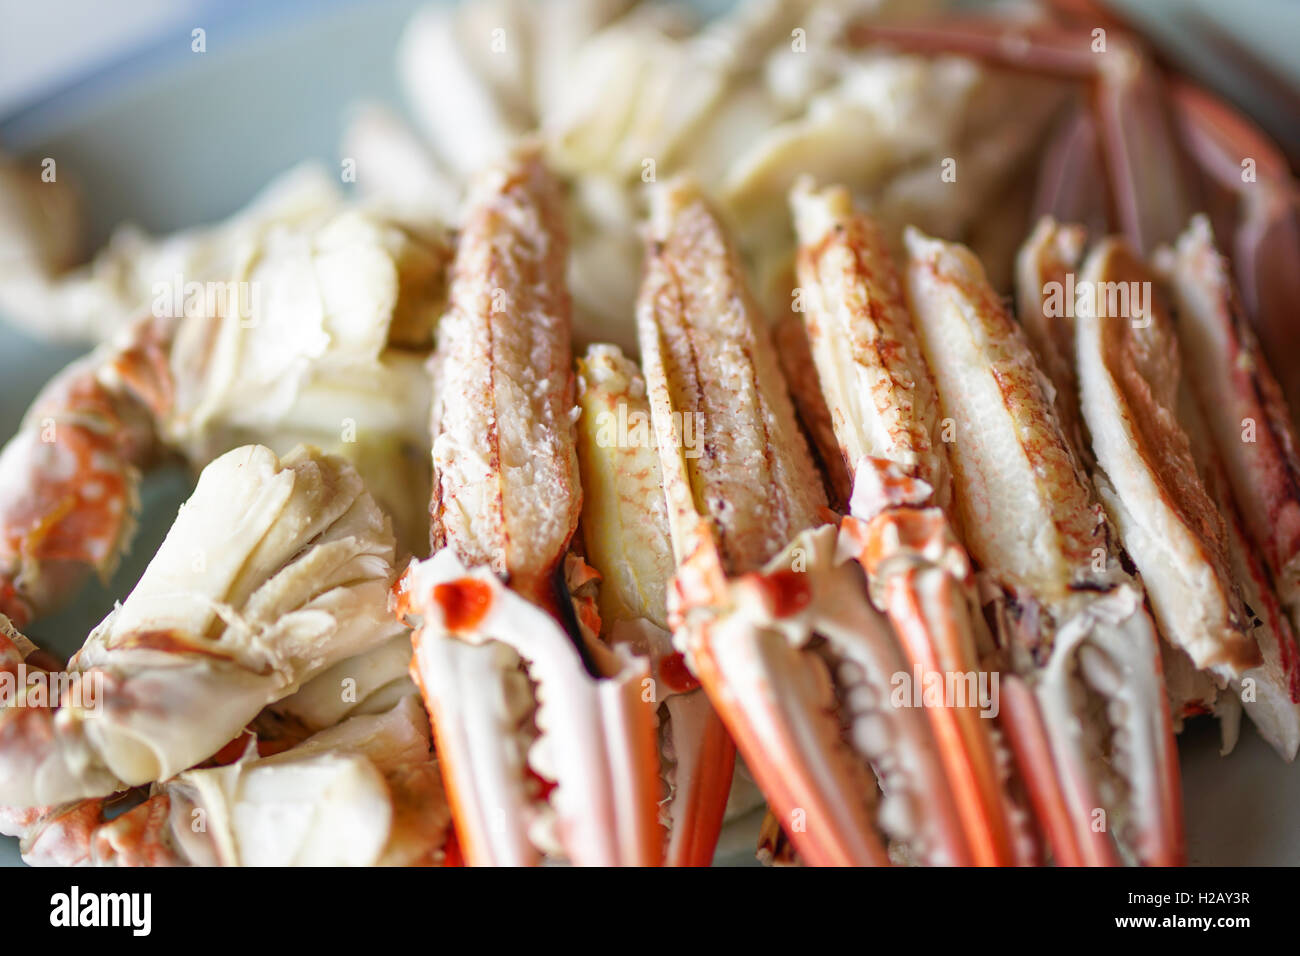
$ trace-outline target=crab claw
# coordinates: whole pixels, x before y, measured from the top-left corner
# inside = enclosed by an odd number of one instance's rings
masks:
[[[570,342],[570,305],[565,279],[567,249],[559,187],[533,148],[524,148],[480,178],[473,188],[454,266],[449,311],[441,320],[433,362],[433,540],[438,553],[409,569],[396,593],[396,612],[416,622],[414,672],[431,715],[462,851],[468,864],[531,865],[548,853],[589,865],[658,864],[663,851],[658,821],[658,760],[648,662],[625,647],[607,648],[584,628],[566,587],[558,583],[582,501],[574,434],[575,393]]]
[[[854,482],[844,529],[871,580],[871,592],[877,606],[888,614],[914,667],[919,673],[989,680],[977,654],[977,631],[982,625],[968,558],[949,527],[942,509],[952,501],[951,471],[939,432],[938,399],[902,296],[898,275],[877,224],[854,208],[848,190],[834,186],[816,190],[807,180],[797,185],[791,198],[799,244],[796,270],[805,301],[804,322],[809,354],[839,449],[822,449],[823,459],[839,454]],[[973,701],[951,701],[926,706],[974,862],[993,865],[1025,860],[1030,852],[1011,822],[1015,812],[1003,790],[993,733]]]
[[[973,861],[983,866],[1031,863],[1037,855],[1024,825],[1023,814],[1005,789],[998,740],[987,719],[998,716],[1000,706],[995,699],[1000,675],[980,613],[972,571],[964,549],[952,534],[946,516],[937,508],[886,510],[867,522],[848,515],[841,525],[841,553],[850,552],[868,572],[874,602],[889,616],[914,671],[920,675],[941,675],[954,678],[962,696],[925,705],[942,758],[948,787],[953,794]]]
[[[734,579],[725,600],[687,612],[694,660],[774,811],[802,859],[811,865],[887,865],[890,854],[876,824],[875,790],[867,765],[879,773],[885,794],[878,813],[879,826],[896,838],[907,840],[916,858],[930,863],[970,863],[953,797],[944,782],[941,763],[922,710],[892,704],[893,677],[910,671],[889,622],[870,605],[861,573],[852,563],[835,563],[835,529],[826,527],[801,535],[763,570]]]
[[[671,537],[678,565],[669,607],[678,640],[801,859],[812,865],[885,864],[891,859],[887,839],[899,841],[902,855],[928,863],[974,862],[929,721],[921,708],[893,704],[894,681],[911,673],[891,622],[873,607],[858,563],[836,558],[836,528],[822,523],[829,511],[774,354],[728,238],[710,207],[690,184],[678,181],[655,195],[649,260],[637,315],[643,362],[661,462]],[[682,441],[688,424],[700,439],[692,445]],[[884,793],[878,814],[874,769]]]
[[[1059,862],[1113,862],[1117,857],[1102,841],[1146,864],[1170,864],[1183,858],[1181,799],[1159,647],[1138,583],[1123,570],[1113,532],[1052,409],[1052,394],[1026,343],[969,250],[908,231],[907,290],[924,352],[935,379],[944,414],[952,419],[955,435],[951,445],[956,507],[967,546],[986,580],[991,614],[1018,681],[1010,681],[1010,738],[1041,824]],[[1079,375],[1085,400],[1085,416],[1096,449],[1098,421],[1088,412],[1091,371],[1081,359]],[[1050,752],[1050,764],[1033,758]]]
[[[509,589],[487,568],[468,569],[448,548],[409,568],[398,589],[398,612],[418,620],[413,671],[430,707],[462,851],[470,865],[518,865],[538,862],[537,843],[579,865],[657,865],[663,840],[655,816],[659,785],[653,710],[641,697],[650,677],[646,660],[593,643],[586,648],[597,664],[597,675],[590,674],[573,640],[553,617]],[[555,783],[544,799],[539,799],[539,784]]]

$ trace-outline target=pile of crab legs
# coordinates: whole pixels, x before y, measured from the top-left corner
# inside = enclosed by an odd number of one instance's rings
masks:
[[[1289,759],[1300,741],[1296,647],[1296,437],[1284,399],[1255,339],[1287,334],[1268,304],[1287,276],[1274,259],[1241,254],[1248,236],[1287,234],[1296,196],[1282,163],[1258,136],[1249,141],[1265,180],[1241,190],[1246,219],[1234,259],[1245,307],[1207,219],[1197,216],[1167,249],[1172,211],[1138,209],[1134,157],[1158,155],[1123,138],[1171,131],[1123,112],[1151,97],[1121,98],[1115,84],[1156,82],[1144,60],[1089,71],[1103,150],[1093,183],[1127,235],[1086,246],[1083,228],[1041,220],[1017,259],[1017,326],[968,250],[909,231],[900,273],[873,223],[841,189],[801,183],[791,197],[803,309],[778,324],[778,357],[721,220],[688,180],[656,189],[638,323],[642,366],[600,345],[571,367],[560,189],[528,150],[482,177],[471,199],[435,360],[433,558],[413,564],[393,587],[396,614],[415,625],[413,672],[426,701],[461,850],[468,863],[706,863],[712,856],[729,788],[735,741],[773,809],[768,852],[812,864],[1180,863],[1184,854],[1173,723],[1198,709],[1240,699],[1267,739]],[[1247,128],[1191,87],[1178,90],[1179,120],[1212,175],[1232,167]],[[1000,675],[1001,713],[986,720],[969,701],[900,706],[890,699],[897,674]],[[869,40],[1014,57],[1021,67],[1061,63],[1040,45],[1002,43],[967,24],[961,33],[895,31]],[[1047,290],[1075,275],[1083,288],[1152,288],[1119,311],[1098,294],[1077,298],[1072,316],[1049,306]],[[637,436],[600,433],[610,416],[653,426]],[[6,639],[6,667],[32,650],[16,632]],[[97,386],[122,392],[124,379],[97,373]],[[158,393],[135,384],[133,402]]]
[[[803,312],[780,324],[779,362],[720,219],[687,181],[655,193],[638,321],[642,369],[603,346],[583,359],[580,431],[596,428],[590,412],[620,406],[650,418],[659,464],[642,452],[582,438],[583,485],[601,499],[582,508],[558,412],[503,427],[516,443],[546,435],[544,500],[566,503],[560,524],[511,513],[527,496],[502,467],[485,490],[465,481],[463,424],[435,417],[435,522],[444,551],[403,578],[397,604],[416,624],[416,666],[439,733],[466,750],[475,712],[520,739],[507,794],[487,796],[503,767],[470,755],[447,778],[483,807],[533,803],[516,821],[518,848],[533,818],[551,821],[561,854],[586,863],[651,862],[655,821],[667,826],[667,863],[691,863],[673,823],[721,819],[719,718],[740,750],[774,811],[768,852],[813,864],[944,863],[1178,864],[1185,857],[1174,722],[1213,706],[1231,723],[1237,700],[1287,760],[1300,742],[1295,627],[1295,430],[1253,328],[1275,341],[1289,335],[1277,303],[1294,270],[1247,250],[1248,237],[1292,235],[1296,196],[1283,162],[1261,137],[1204,92],[1182,83],[1173,90],[1179,130],[1216,184],[1237,190],[1245,216],[1235,259],[1252,323],[1206,217],[1193,218],[1160,162],[1177,156],[1159,76],[1122,33],[1110,59],[1095,57],[1084,32],[1005,36],[991,23],[861,32],[860,40],[1001,57],[1088,81],[1097,113],[1067,125],[1065,138],[1095,137],[1097,162],[1072,177],[1127,236],[1100,240],[1085,259],[1085,229],[1043,218],[1017,257],[1018,326],[968,250],[909,231],[901,276],[876,228],[842,190],[801,184],[792,196]],[[438,655],[505,640],[527,662],[530,651],[484,622],[541,569],[563,578],[578,601],[576,653],[565,651],[570,681],[589,680],[588,697],[619,693],[648,672],[656,690],[684,660],[712,706],[687,726],[667,701],[656,700],[668,799],[639,813],[632,801],[655,757],[643,725],[591,707],[587,717],[627,731],[564,774],[552,702],[582,696],[535,676],[536,721],[496,704],[442,696]],[[902,707],[889,699],[894,676],[907,672],[1001,675],[1002,713],[987,721],[968,702]],[[494,376],[488,356],[528,338],[481,317],[479,352],[449,352],[486,387],[568,383],[562,330],[532,353],[552,356],[533,379]],[[485,258],[458,260],[452,305],[463,317],[520,267]],[[460,829],[470,862],[510,862],[480,816]],[[614,626],[605,629],[582,596],[595,571],[613,591]],[[640,835],[606,856],[585,857],[590,827]],[[488,545],[456,529],[466,500],[492,530]],[[509,544],[546,528],[548,545],[516,568]],[[1073,278],[1095,293],[1054,309],[1047,298]],[[549,587],[532,584],[534,602],[573,634]],[[644,553],[667,539],[677,566],[670,580]],[[531,211],[503,221],[544,223],[549,201],[518,194]],[[1250,184],[1235,176],[1244,148],[1264,175]],[[485,398],[500,423],[530,406]],[[1078,195],[1047,188],[1048,205],[1077,210]],[[1119,308],[1098,291],[1152,290]],[[574,813],[572,789],[581,786],[600,813]],[[521,461],[517,445],[488,452],[488,462]],[[555,785],[545,808],[530,773]],[[667,583],[663,611],[645,598]],[[519,671],[511,656],[497,685]],[[560,244],[558,225],[538,249]],[[1087,156],[1061,147],[1049,159]],[[579,765],[606,773],[579,779]]]
[[[1290,608],[1272,570],[1249,557],[1247,511],[1286,511],[1289,502],[1238,504],[1259,462],[1198,418],[1228,413],[1179,379],[1180,349],[1240,401],[1267,394],[1269,441],[1291,448],[1295,434],[1237,303],[1207,221],[1197,218],[1153,272],[1121,238],[1101,240],[1083,263],[1080,231],[1044,220],[1021,252],[1022,296],[1047,320],[1045,277],[1077,267],[1086,286],[1171,289],[1186,342],[1161,294],[1113,314],[1102,297],[1081,297],[1065,349],[1047,354],[1074,371],[1057,389],[969,251],[910,230],[900,276],[876,227],[843,190],[801,183],[792,197],[803,308],[778,360],[721,220],[688,179],[655,190],[638,321],[641,369],[609,346],[594,346],[581,362],[580,440],[572,436],[557,191],[533,154],[485,177],[462,238],[435,370],[435,556],[412,566],[396,587],[396,608],[415,625],[415,671],[432,715],[463,852],[470,863],[529,863],[548,853],[587,864],[704,863],[711,845],[682,820],[716,835],[731,767],[718,719],[742,753],[798,858],[810,864],[959,864],[1181,862],[1185,850],[1166,655],[1218,687],[1251,687],[1246,708],[1273,744],[1293,755],[1297,724]],[[1001,715],[990,721],[972,700],[895,701],[897,676],[990,674],[1002,677]],[[784,376],[789,375],[818,454],[840,457],[851,488],[840,520],[804,434]],[[1229,385],[1241,362],[1211,344],[1224,339],[1250,360],[1248,379]],[[654,426],[641,435],[600,431],[641,418]],[[712,708],[673,709],[673,701],[703,692]],[[666,541],[677,565],[671,574],[650,556]],[[511,308],[492,312],[493,290],[503,290]],[[674,679],[684,662],[701,689]],[[1194,449],[1189,430],[1212,438]]]

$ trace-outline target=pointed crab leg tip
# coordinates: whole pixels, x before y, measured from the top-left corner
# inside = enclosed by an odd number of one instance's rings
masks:
[[[976,866],[1006,866],[1016,862],[1016,852],[1004,810],[1004,799],[992,741],[977,702],[962,706],[927,707],[926,712],[932,725],[955,802]],[[970,632],[970,608],[953,579],[940,570],[903,573],[895,578],[885,605],[913,665],[925,673],[978,675],[979,671]]]
[[[574,413],[577,400],[571,350],[571,304],[566,282],[567,243],[560,183],[546,171],[536,147],[526,147],[477,178],[471,192],[453,271],[449,310],[440,321],[438,348],[431,363],[435,387],[432,417],[434,484],[431,512],[436,554],[411,568],[394,595],[398,611],[416,612],[416,672],[435,727],[462,851],[469,864],[533,864],[552,852],[578,865],[658,865],[664,837],[658,825],[659,771],[653,708],[639,696],[649,676],[648,660],[622,647],[610,648],[585,631],[561,573],[580,517],[582,498]],[[486,454],[463,455],[461,450],[486,446]]]
[[[664,863],[669,866],[703,867],[711,865],[721,832],[734,772],[736,752],[735,745],[722,720],[708,703],[703,694],[697,691],[699,709],[705,711],[702,727],[692,728],[693,743],[689,758],[679,750],[675,771],[676,787],[670,808],[671,825]]]
[[[455,639],[420,629],[415,632],[415,656],[413,667],[429,712],[463,862],[471,866],[529,866],[541,860],[528,838],[523,822],[529,817],[519,753],[510,743],[514,737],[498,715],[505,692],[493,647],[469,645]]]
[[[790,822],[789,836],[802,858],[811,866],[889,866],[888,854],[868,814],[857,781],[843,768],[837,731],[815,689],[820,679],[809,661],[779,637],[768,641],[714,643],[711,653],[700,661],[700,677],[778,818]]]
[[[1106,834],[1076,824],[1055,763],[1042,715],[1031,691],[1020,677],[1008,674],[1002,678],[1002,707],[1005,727],[1015,760],[1026,786],[1033,809],[1045,836],[1056,864],[1069,867],[1098,866],[1120,866],[1121,862]]]

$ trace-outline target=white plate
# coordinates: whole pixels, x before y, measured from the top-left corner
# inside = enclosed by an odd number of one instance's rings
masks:
[[[52,156],[85,185],[94,242],[100,242],[114,224],[129,217],[152,230],[168,230],[224,216],[243,204],[268,178],[307,157],[334,163],[344,108],[358,98],[380,98],[398,104],[392,57],[395,42],[416,0],[386,0],[354,6],[335,2],[311,7],[299,2],[232,19],[207,18],[207,54],[190,53],[188,30],[0,123],[0,144],[35,157]],[[1204,718],[1181,741],[1190,862],[1201,864],[1295,864],[1300,860],[1300,774],[1280,761],[1246,724],[1236,753],[1220,759],[1214,727]],[[73,607],[30,628],[34,639],[64,654],[74,652],[92,626],[132,587],[187,493],[187,476],[173,470],[145,480],[142,530],[132,554],[107,586],[92,585]],[[28,339],[0,322],[0,435],[11,434],[40,385],[77,353]],[[725,862],[747,862],[757,821],[751,815],[724,834]],[[15,840],[0,839],[0,864],[19,864]]]

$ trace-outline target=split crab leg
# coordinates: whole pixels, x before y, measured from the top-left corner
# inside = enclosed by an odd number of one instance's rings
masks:
[[[816,190],[802,181],[791,196],[798,242],[797,271],[807,340],[841,455],[855,484],[843,530],[870,576],[873,598],[890,617],[918,674],[980,676],[976,631],[982,624],[968,559],[947,524],[944,509],[951,506],[952,484],[946,453],[939,439],[939,402],[917,342],[895,270],[877,225],[854,209],[848,191],[839,186]],[[1003,790],[994,735],[975,698],[927,708],[974,862],[1002,866],[1029,857],[1029,851],[1016,844],[1010,810]]]
[[[1275,580],[1282,599],[1290,610],[1300,602],[1300,442],[1276,380],[1253,332],[1245,321],[1226,259],[1218,251],[1208,219],[1197,216],[1162,262],[1177,310],[1178,339],[1190,382],[1208,419],[1213,444],[1223,459],[1251,535]]]
[[[1013,672],[1003,678],[1003,702],[1016,760],[1057,861],[1068,865],[1116,863],[1122,851],[1147,864],[1174,864],[1183,860],[1183,828],[1177,764],[1155,630],[1145,611],[1141,587],[1122,568],[1112,534],[1052,410],[1048,391],[1026,343],[969,250],[907,231],[906,287],[921,344],[937,387],[943,413],[955,425],[955,441],[948,447],[954,474],[955,510],[969,551],[991,586],[994,617]]]
[[[47,807],[102,796],[171,777],[212,756],[239,734],[269,704],[287,696],[334,663],[380,645],[400,630],[386,610],[395,546],[390,525],[349,464],[338,458],[302,448],[280,459],[263,446],[250,446],[227,453],[209,465],[135,589],[90,635],[65,672],[22,690],[26,698],[0,711],[0,807]]]
[[[563,212],[558,184],[528,147],[476,182],[454,266],[449,312],[441,320],[434,373],[433,448],[435,478],[432,508],[434,556],[410,567],[396,589],[396,613],[415,622],[413,671],[429,709],[462,851],[471,865],[530,865],[547,853],[581,865],[658,864],[663,850],[658,820],[659,778],[653,707],[641,696],[651,668],[625,646],[607,647],[582,630],[560,577],[582,505],[574,433],[575,406]]]
[[[1210,424],[1189,383],[1184,378],[1178,393],[1178,420],[1190,440],[1190,450],[1207,494],[1224,520],[1228,566],[1250,617],[1247,624],[1260,652],[1261,664],[1246,670],[1222,691],[1210,674],[1194,673],[1190,690],[1200,698],[1183,705],[1188,714],[1211,712],[1220,719],[1224,753],[1230,752],[1238,738],[1243,708],[1263,737],[1286,760],[1292,760],[1300,743],[1300,707],[1293,698],[1300,662],[1292,626],[1275,591],[1273,579],[1248,534],[1242,511],[1232,489],[1224,461],[1210,439]],[[1184,654],[1187,669],[1193,667]]]
[[[1015,294],[1016,316],[1036,359],[1052,390],[1054,410],[1065,438],[1080,464],[1091,464],[1091,446],[1079,407],[1073,310],[1077,279],[1086,246],[1087,232],[1082,225],[1058,223],[1053,217],[1043,216],[1018,251],[1015,269]]]
[[[1300,444],[1281,390],[1240,305],[1227,261],[1217,250],[1209,220],[1198,215],[1171,250],[1160,252],[1157,263],[1169,286],[1177,311],[1180,356],[1187,369],[1183,387],[1192,394],[1194,423],[1186,430],[1194,445],[1208,446],[1202,454],[1218,463],[1217,503],[1225,516],[1232,564],[1247,604],[1259,620],[1255,632],[1263,659],[1260,668],[1245,673],[1255,680],[1260,695],[1244,705],[1270,743],[1290,760],[1300,745],[1300,661],[1293,635],[1300,626]]]
[[[654,192],[645,280],[638,305],[638,333],[662,471],[677,572],[668,604],[675,636],[802,860],[812,865],[881,865],[891,860],[878,826],[921,863],[965,863],[972,859],[930,726],[921,709],[891,705],[891,680],[909,667],[890,622],[871,605],[859,565],[838,559],[822,484],[800,431],[778,364],[732,247],[716,215],[694,185],[681,179]],[[884,794],[877,812],[875,770]]]
[[[1031,348],[1051,387],[1055,412],[1069,447],[1087,475],[1094,475],[1097,470],[1091,439],[1081,413],[1076,350],[1075,302],[1086,287],[1079,283],[1088,231],[1080,224],[1060,223],[1050,216],[1042,216],[1017,254],[1015,280],[1017,316]],[[1166,640],[1161,645],[1166,685],[1174,715],[1176,732],[1186,717],[1212,712],[1224,719],[1225,743],[1232,720],[1215,680],[1198,671],[1186,653]]]
[[[653,697],[658,709],[663,772],[668,792],[660,815],[667,829],[665,864],[704,866],[711,862],[723,822],[735,764],[735,745],[672,640],[666,601],[675,568],[657,444],[654,435],[645,381],[637,365],[612,345],[592,345],[578,362],[580,415],[578,448],[584,491],[581,529],[587,560],[601,577],[598,594],[599,619],[610,645],[626,644],[651,661]]]
[[[1084,263],[1079,282],[1088,292],[1076,301],[1076,343],[1081,405],[1098,468],[1096,480],[1103,501],[1143,579],[1157,623],[1168,641],[1186,652],[1199,670],[1208,671],[1222,683],[1260,663],[1259,651],[1248,632],[1245,610],[1230,571],[1224,522],[1202,485],[1187,435],[1177,421],[1180,366],[1174,326],[1156,277],[1122,239],[1105,239],[1093,249]]]
[[[1292,428],[1278,387],[1262,364],[1256,344],[1236,305],[1228,270],[1213,246],[1207,219],[1196,217],[1174,251],[1160,250],[1157,254],[1180,311],[1178,336],[1183,360],[1197,359],[1194,376],[1177,375],[1176,397],[1171,400],[1165,385],[1161,418],[1176,444],[1186,444],[1183,481],[1191,485],[1187,463],[1191,461],[1205,493],[1190,500],[1208,500],[1224,521],[1217,589],[1231,601],[1232,584],[1224,586],[1224,568],[1254,616],[1253,636],[1263,660],[1235,677],[1210,671],[1198,672],[1190,656],[1172,640],[1164,659],[1169,689],[1177,717],[1212,711],[1223,721],[1225,748],[1236,740],[1240,699],[1265,738],[1289,760],[1300,741],[1300,712],[1293,697],[1300,657],[1296,650],[1293,625],[1284,615],[1274,584],[1280,565],[1261,562],[1267,539],[1252,548],[1240,502],[1256,507],[1255,529],[1262,528],[1258,509],[1272,507],[1285,516],[1287,456],[1282,449]],[[1153,275],[1138,279],[1139,285],[1092,287],[1082,270],[1084,239],[1082,227],[1042,219],[1022,248],[1018,262],[1017,293],[1020,317],[1032,344],[1056,386],[1056,410],[1087,467],[1096,472],[1091,440],[1080,413],[1076,350],[1075,303],[1087,310],[1109,305],[1114,292],[1117,306],[1145,289],[1154,296]],[[1267,422],[1260,454],[1242,454],[1240,429],[1255,421]],[[1266,462],[1251,481],[1231,482],[1226,469],[1230,455],[1238,466]],[[1170,357],[1168,340],[1153,338],[1164,346],[1152,349],[1170,371],[1177,371],[1179,356]],[[1182,600],[1164,596],[1164,606]],[[1212,543],[1219,533],[1204,531]],[[1235,356],[1246,357],[1239,368]],[[1149,321],[1138,315],[1140,327]]]

